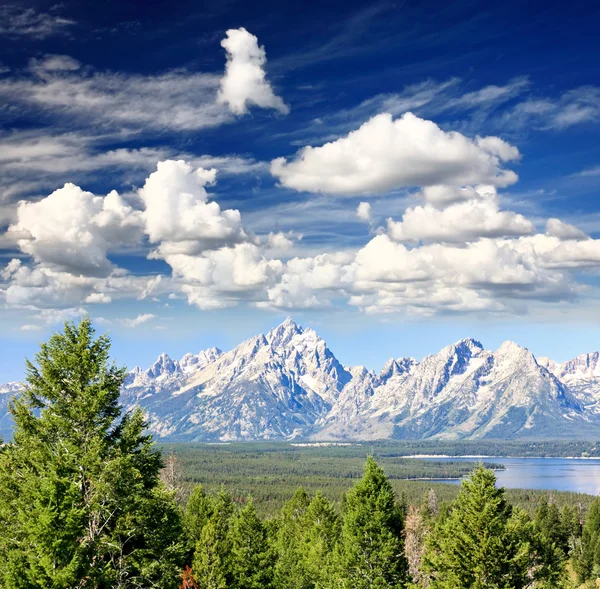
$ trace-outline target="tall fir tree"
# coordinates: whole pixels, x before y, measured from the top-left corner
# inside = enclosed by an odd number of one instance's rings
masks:
[[[3,500],[0,509],[0,584],[5,589],[58,589],[75,587],[101,589],[149,586],[160,588],[175,587],[179,579],[182,555],[180,514],[172,496],[158,483],[162,457],[153,449],[151,438],[143,433],[146,425],[140,411],[122,414],[118,399],[126,372],[109,361],[110,340],[105,336],[96,337],[89,318],[77,324],[66,322],[63,332],[54,334],[47,343],[41,345],[35,364],[26,362],[27,381],[24,393],[11,403],[10,409],[14,422],[13,440],[0,449],[0,494]]]
[[[505,498],[504,489],[495,487],[496,479],[492,471],[479,466],[463,484],[457,499],[448,515],[428,537],[426,553],[424,557],[424,572],[429,576],[431,589],[521,589],[528,587],[559,587],[562,570],[560,558],[552,547],[547,551],[528,516],[520,510],[514,510]]]
[[[311,501],[304,515],[299,546],[299,552],[306,587],[319,589],[326,587],[333,572],[333,563],[334,551],[339,541],[341,530],[341,523],[333,505],[318,491]]]
[[[600,578],[600,499],[597,498],[591,503],[582,532],[580,548],[574,558],[574,567],[579,577],[582,582],[592,579],[596,579]]]
[[[275,583],[278,589],[310,589],[312,585],[308,577],[302,556],[301,541],[304,534],[305,517],[310,501],[309,497],[305,490],[301,488],[296,490],[294,495],[283,507],[277,522],[274,538],[274,546],[277,558],[275,566]]]
[[[201,536],[202,532],[215,510],[215,498],[206,494],[201,484],[199,484],[194,487],[189,496],[186,505],[183,521],[186,540],[189,548],[193,551]]]
[[[230,543],[231,551],[230,558],[231,574],[232,578],[231,589],[273,589],[275,553],[269,542],[266,530],[259,518],[251,498],[244,507],[234,517],[230,530]]]
[[[407,563],[404,553],[403,530],[403,507],[397,503],[392,486],[373,458],[369,457],[366,463],[364,476],[346,495],[341,538],[337,554],[337,574],[333,584],[348,589],[392,589],[404,587],[407,581]]]
[[[562,520],[560,511],[554,502],[549,502],[547,497],[543,496],[540,500],[534,519],[534,523],[546,543],[551,544],[560,549],[564,556],[567,556],[569,551],[569,529],[564,524]]]
[[[228,589],[232,583],[230,528],[235,509],[231,495],[222,488],[213,502],[213,510],[207,522],[202,528],[199,539],[196,545],[192,563],[192,569],[194,578],[200,587],[204,589]]]

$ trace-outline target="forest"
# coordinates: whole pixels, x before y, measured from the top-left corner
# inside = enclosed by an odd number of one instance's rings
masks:
[[[141,588],[176,589],[457,589],[592,588],[600,577],[600,500],[555,493],[532,495],[524,502],[497,487],[494,471],[482,464],[468,465],[471,472],[449,496],[440,496],[441,485],[397,479],[405,468],[419,475],[440,465],[405,465],[374,451],[361,461],[359,473],[352,451],[344,462],[342,448],[325,451],[315,465],[301,452],[275,453],[273,462],[251,449],[161,452],[148,433],[141,411],[123,412],[118,395],[127,371],[111,362],[108,336],[97,337],[88,318],[76,324],[69,322],[41,346],[34,362],[26,362],[27,387],[10,405],[15,425],[13,438],[0,448],[0,586],[7,589]],[[281,461],[299,461],[277,501],[269,501],[265,484],[260,493],[243,493],[244,480],[272,475],[271,486],[282,476]],[[291,489],[292,483],[315,478],[315,487]],[[422,485],[410,496],[394,485]],[[321,481],[344,481],[339,486],[318,488]],[[264,461],[252,475],[252,462]]]

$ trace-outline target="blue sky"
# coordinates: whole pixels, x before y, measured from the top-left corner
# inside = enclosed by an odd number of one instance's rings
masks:
[[[590,2],[428,2],[324,2],[314,3],[234,2],[14,2],[0,6],[0,382],[22,378],[23,361],[62,321],[88,313],[114,340],[114,353],[123,364],[147,366],[163,350],[175,357],[213,345],[226,349],[290,316],[318,330],[342,362],[378,368],[392,355],[421,357],[463,337],[477,337],[489,349],[510,338],[558,361],[599,348],[600,164],[599,7]]]

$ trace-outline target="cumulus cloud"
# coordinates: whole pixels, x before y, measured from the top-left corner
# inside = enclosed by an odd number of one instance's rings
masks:
[[[104,293],[92,293],[86,297],[84,301],[85,303],[98,304],[108,304],[112,302],[112,298]]]
[[[496,137],[478,138],[474,141],[457,132],[445,132],[434,123],[408,113],[395,120],[386,112],[374,117],[347,136],[319,147],[304,147],[291,162],[281,157],[271,162],[271,172],[284,186],[300,191],[320,192],[336,195],[364,195],[380,193],[405,187],[445,184],[456,186],[482,183],[503,186],[516,182],[517,177],[514,172],[503,168],[503,163],[519,158],[518,150]]]
[[[17,222],[9,227],[9,235],[13,235],[21,251],[33,257],[35,261],[56,269],[78,274],[97,276],[108,275],[113,267],[107,256],[109,249],[124,245],[132,245],[138,242],[142,234],[142,216],[126,204],[115,190],[104,197],[96,196],[72,184],[67,184],[38,202],[21,201],[17,210]]]
[[[495,188],[483,186],[474,191],[480,198],[452,204],[446,208],[440,209],[428,204],[406,209],[400,222],[388,219],[388,233],[393,240],[403,242],[411,241],[442,242],[466,242],[481,238],[528,235],[534,233],[535,229],[534,225],[522,215],[509,211],[500,211]]]
[[[357,208],[356,213],[358,218],[362,221],[367,223],[371,223],[371,205],[367,202],[360,202]]]
[[[258,45],[258,39],[243,27],[238,29],[231,29],[226,32],[226,38],[221,41],[221,46],[227,51],[227,60],[225,73],[220,82],[220,87],[217,98],[219,103],[228,105],[229,109],[236,115],[241,115],[247,112],[249,106],[255,106],[274,109],[284,114],[289,113],[289,108],[280,97],[275,95],[271,86],[266,77],[265,67],[266,63],[266,53],[264,47]]]
[[[547,220],[546,227],[546,231],[547,235],[558,238],[562,240],[582,240],[589,239],[589,236],[581,230],[573,225],[562,221],[556,218],[551,218]]]
[[[139,194],[144,204],[143,216],[147,233],[151,243],[159,244],[156,254],[157,258],[177,254],[195,254],[208,249],[214,249],[226,245],[250,240],[250,236],[243,228],[239,211],[231,209],[222,210],[216,201],[208,202],[208,194],[205,187],[214,184],[216,180],[216,169],[195,168],[182,160],[158,162],[157,170],[149,176]]]
[[[492,183],[469,186],[430,184],[416,194],[424,204],[409,206],[397,220],[389,219],[387,227],[361,247],[339,251],[293,247],[302,236],[291,232],[270,232],[260,239],[244,226],[240,212],[221,208],[206,190],[218,180],[215,169],[196,168],[186,161],[161,161],[139,192],[139,211],[123,201],[116,192],[101,198],[70,184],[36,203],[25,203],[10,233],[30,260],[13,259],[0,269],[0,295],[8,307],[43,308],[35,320],[47,322],[55,310],[73,312],[82,304],[99,304],[123,298],[138,299],[164,294],[172,298],[186,298],[188,303],[206,311],[243,304],[276,309],[326,308],[343,301],[368,313],[395,312],[415,316],[439,313],[525,313],[530,305],[571,301],[587,293],[580,275],[600,268],[600,242],[560,219],[549,219],[544,233],[536,233],[532,222],[519,213],[501,208],[501,195]],[[117,244],[125,248],[135,246],[141,236],[154,246],[151,257],[166,261],[172,272],[154,276],[134,276],[110,263],[108,255]],[[365,221],[372,219],[370,205],[365,202],[347,209],[347,221],[352,222],[354,211]],[[515,155],[497,142],[487,142],[486,153],[499,158]],[[155,318],[150,312],[120,322],[132,328]],[[483,149],[476,139],[474,149]]]

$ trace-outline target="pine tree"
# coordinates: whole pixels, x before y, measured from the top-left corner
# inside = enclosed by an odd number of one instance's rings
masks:
[[[550,502],[544,495],[541,499],[533,521],[546,543],[552,544],[561,550],[565,557],[569,552],[569,536],[568,531],[563,523],[560,513],[555,503]]]
[[[146,425],[140,411],[122,415],[118,400],[126,372],[109,361],[110,340],[105,336],[96,338],[89,318],[77,324],[66,322],[63,332],[55,334],[41,347],[34,363],[26,363],[27,381],[25,391],[11,403],[10,409],[14,422],[14,440],[0,449],[0,538],[0,585],[6,589],[86,587],[95,588],[172,587],[178,583],[182,555],[180,514],[172,496],[158,483],[162,456],[152,448],[151,438],[143,433]]]
[[[346,498],[341,537],[337,560],[337,584],[348,589],[387,589],[403,587],[407,580],[407,565],[404,553],[402,507],[396,502],[393,489],[382,470],[372,457],[368,457],[364,476],[347,494]]]
[[[504,497],[504,489],[497,489],[495,485],[496,480],[493,472],[480,465],[463,484],[460,493],[447,518],[429,535],[424,560],[424,570],[430,576],[432,589],[517,589],[528,587],[558,587],[562,571],[560,561],[553,549],[546,551],[535,532],[535,528],[527,515],[520,510],[514,510]]]
[[[231,521],[235,511],[231,495],[222,489],[215,499],[213,511],[207,522],[202,528],[199,539],[196,545],[192,565],[193,577],[202,589],[225,589],[231,586],[232,576],[230,557],[231,553],[230,530]]]
[[[585,523],[583,527],[581,541],[581,547],[579,553],[574,560],[574,567],[581,581],[600,578],[600,499],[595,499],[590,506]]]
[[[304,534],[305,517],[310,501],[306,490],[299,488],[294,495],[283,507],[277,523],[277,529],[275,535],[274,546],[277,558],[275,566],[275,584],[278,589],[310,589],[312,586],[307,574],[301,552],[301,540]]]
[[[192,550],[200,539],[203,529],[207,524],[215,509],[215,501],[213,497],[207,495],[204,491],[202,485],[196,485],[191,492],[187,502],[184,514],[184,527],[186,538]]]
[[[268,542],[267,533],[256,512],[253,501],[249,499],[245,507],[236,514],[231,527],[230,536],[231,556],[230,554],[232,582],[230,586],[233,589],[273,589],[273,582],[275,554]]]
[[[303,574],[306,586],[320,588],[326,586],[332,573],[334,551],[339,540],[341,529],[340,520],[333,506],[324,496],[317,492],[315,496],[311,501],[304,516],[304,521],[301,528],[302,536],[299,547],[300,556],[303,567]]]

